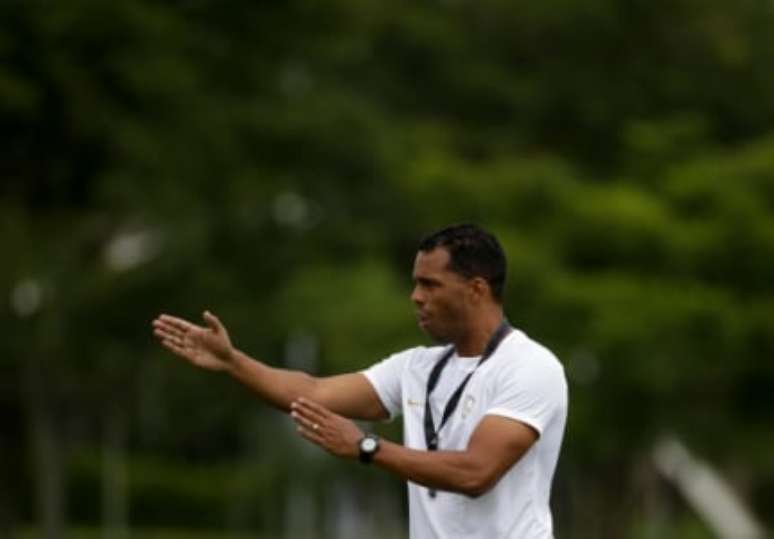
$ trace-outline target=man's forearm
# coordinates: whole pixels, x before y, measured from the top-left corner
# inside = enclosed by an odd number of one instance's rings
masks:
[[[228,362],[227,372],[235,379],[252,391],[269,404],[283,411],[289,411],[291,403],[301,397],[320,403],[329,409],[348,418],[368,420],[378,420],[387,418],[388,414],[375,391],[362,373],[348,373],[332,376],[316,377],[303,372],[272,367],[251,358],[242,352],[234,349]]]
[[[242,352],[235,349],[227,372],[236,380],[256,394],[267,403],[277,408],[285,411],[289,410],[291,402],[301,396],[313,396],[318,382],[315,378],[301,371],[294,371],[271,367],[261,362],[251,358]]]
[[[467,451],[428,451],[411,449],[382,439],[380,450],[374,456],[373,463],[394,473],[404,479],[434,489],[455,492],[475,497],[484,493],[494,485],[496,479],[490,466],[480,462]]]

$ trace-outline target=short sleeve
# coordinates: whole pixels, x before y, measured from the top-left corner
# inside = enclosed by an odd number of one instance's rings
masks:
[[[556,414],[566,408],[567,402],[566,382],[563,371],[554,358],[540,354],[535,356],[518,358],[525,361],[517,361],[518,365],[504,370],[495,382],[494,396],[485,414],[504,416],[527,424],[541,434]]]
[[[374,388],[382,403],[392,419],[399,415],[402,410],[402,381],[404,370],[415,349],[410,349],[390,356],[367,369],[362,372]]]

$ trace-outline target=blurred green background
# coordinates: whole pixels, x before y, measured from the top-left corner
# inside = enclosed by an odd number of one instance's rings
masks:
[[[407,531],[404,484],[380,471],[337,461],[298,440],[287,417],[264,407],[229,379],[193,369],[157,349],[149,323],[162,310],[197,320],[205,307],[221,316],[238,347],[269,362],[322,374],[358,370],[401,348],[426,342],[414,323],[409,277],[416,245],[421,236],[451,222],[475,221],[499,235],[510,258],[506,307],[511,321],[558,353],[570,380],[570,417],[552,499],[558,538],[701,538],[721,535],[691,495],[689,464],[699,462],[719,478],[760,529],[774,529],[774,6],[770,0],[413,1],[295,0],[289,2],[97,0],[0,2],[0,286],[0,537],[402,539]],[[400,424],[373,426],[385,435],[399,440]]]

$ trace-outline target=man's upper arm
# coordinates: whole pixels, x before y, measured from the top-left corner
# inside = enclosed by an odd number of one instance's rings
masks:
[[[380,399],[376,391],[364,374],[360,373],[350,373],[318,379],[314,393],[310,398],[339,414],[353,419],[374,420],[381,420],[389,418],[389,414]]]
[[[560,410],[566,406],[566,387],[562,373],[549,358],[531,356],[521,362],[512,362],[496,381],[496,396],[470,439],[468,449],[475,462],[482,467],[491,486],[526,453]],[[487,464],[486,458],[492,459]]]
[[[490,488],[529,450],[539,437],[539,432],[527,424],[517,420],[497,415],[486,415],[477,426],[468,443],[467,452],[480,471],[483,483]]]
[[[392,355],[361,372],[320,379],[317,384],[320,402],[339,414],[355,419],[378,420],[388,419],[401,413],[403,371],[417,349],[410,349]]]

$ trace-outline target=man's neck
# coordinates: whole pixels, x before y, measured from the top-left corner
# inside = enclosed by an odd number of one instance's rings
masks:
[[[454,342],[455,348],[458,355],[464,357],[475,357],[483,355],[486,346],[502,322],[504,317],[503,312],[501,307],[497,306],[478,314],[469,326],[469,331]]]

